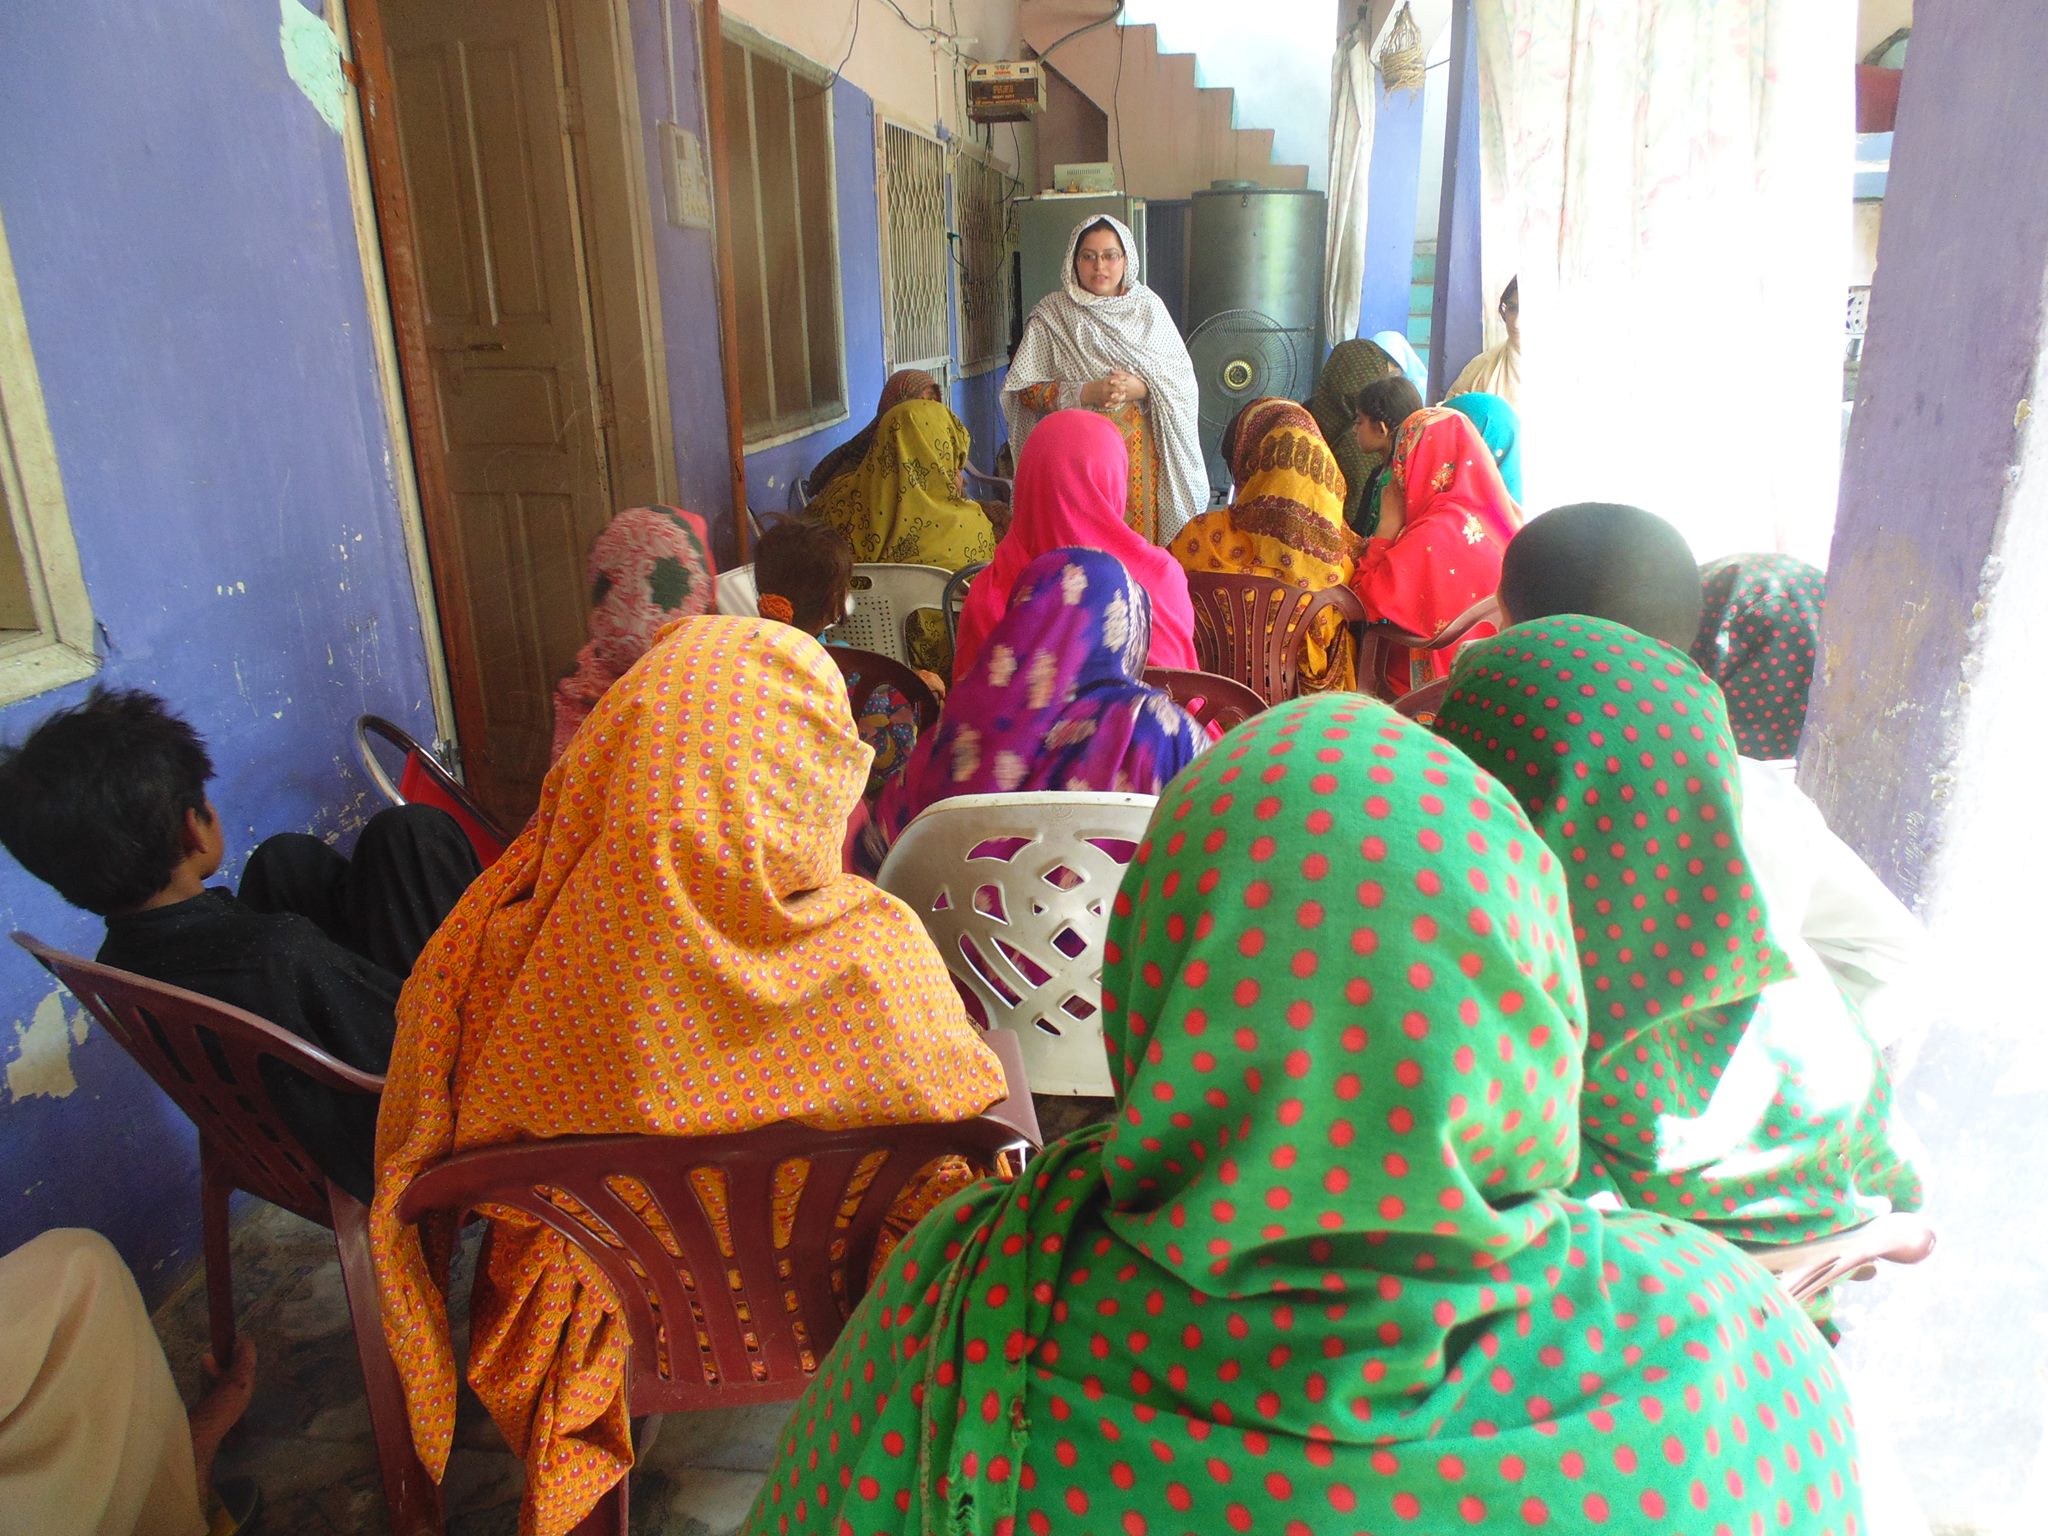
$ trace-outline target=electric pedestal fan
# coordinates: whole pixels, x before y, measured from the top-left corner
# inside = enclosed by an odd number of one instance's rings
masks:
[[[1188,337],[1187,344],[1199,387],[1199,437],[1208,468],[1212,505],[1223,505],[1229,497],[1233,477],[1221,453],[1223,433],[1239,409],[1251,401],[1266,396],[1300,399],[1307,393],[1302,374],[1309,361],[1310,337],[1258,311],[1241,308],[1223,311],[1204,320]]]

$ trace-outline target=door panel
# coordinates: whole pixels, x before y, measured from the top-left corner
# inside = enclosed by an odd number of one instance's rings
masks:
[[[612,511],[593,357],[556,16],[552,0],[381,0],[428,355],[446,465],[453,547],[430,549],[439,582],[463,604],[484,729],[464,739],[465,755],[492,810],[516,824],[531,810],[547,765],[553,684],[571,665],[586,629],[585,551]]]

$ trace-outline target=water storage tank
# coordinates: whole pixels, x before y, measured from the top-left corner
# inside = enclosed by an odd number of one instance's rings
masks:
[[[1223,431],[1242,404],[1265,395],[1307,400],[1322,358],[1321,326],[1326,200],[1321,192],[1238,187],[1194,193],[1188,238],[1187,337],[1201,393],[1200,432],[1215,502],[1227,499],[1231,476],[1219,450]]]

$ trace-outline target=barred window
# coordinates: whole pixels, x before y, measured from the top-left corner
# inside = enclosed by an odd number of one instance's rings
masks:
[[[878,120],[879,199],[884,279],[884,328],[888,369],[944,364],[950,356],[946,168],[946,152],[942,143],[895,123]]]
[[[1010,329],[1011,289],[1008,260],[1012,244],[1010,226],[1012,177],[1004,168],[972,149],[961,152],[955,167],[955,205],[960,237],[959,295],[960,311],[960,361],[962,374],[975,374],[1004,363]]]
[[[97,668],[91,607],[77,559],[64,492],[3,226],[0,222],[0,703],[8,703],[90,676]]]
[[[729,30],[724,41],[727,129],[731,160],[730,212],[740,335],[742,413],[745,441],[750,446],[824,425],[845,415],[829,76],[767,43]]]

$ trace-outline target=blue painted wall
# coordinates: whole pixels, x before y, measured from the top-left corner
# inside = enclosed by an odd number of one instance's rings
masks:
[[[650,203],[681,504],[705,516],[713,531],[716,557],[722,568],[733,560],[733,527],[718,327],[716,249],[710,230],[678,228],[667,220],[659,125],[670,117],[695,132],[704,131],[701,58],[695,30],[696,6],[675,4],[674,59],[666,62],[661,0],[632,0],[630,11]],[[673,65],[676,100],[670,103],[670,61]]]
[[[1406,334],[1417,217],[1425,109],[1423,92],[1384,92],[1375,73],[1375,90],[1379,91],[1368,193],[1367,251],[1358,334],[1365,337],[1389,329]]]
[[[212,790],[228,831],[232,873],[260,835],[287,827],[348,834],[373,805],[352,763],[350,724],[369,709],[431,734],[423,642],[404,552],[341,141],[285,73],[276,4],[137,6],[109,0],[23,0],[0,11],[0,198],[81,561],[98,621],[105,683],[160,690],[207,736],[220,774]],[[94,1029],[69,1053],[77,1088],[64,1097],[0,1095],[0,1251],[53,1224],[93,1226],[110,1236],[154,1292],[197,1250],[195,1151],[184,1122],[106,1035]],[[0,923],[90,953],[101,930],[0,854]],[[0,1055],[15,1056],[20,1030],[53,985],[9,945],[0,957]],[[81,685],[0,710],[0,734],[15,741],[52,707],[81,698]]]
[[[1479,81],[1476,27],[1468,24],[1462,28],[1463,56],[1454,62],[1463,75],[1458,120],[1446,130],[1456,135],[1449,213],[1450,240],[1447,261],[1443,240],[1439,241],[1440,281],[1449,283],[1442,335],[1435,337],[1431,357],[1432,372],[1440,386],[1434,393],[1441,395],[1469,359],[1484,349],[1484,320],[1490,304],[1482,291],[1481,252],[1481,171],[1479,141]]]

